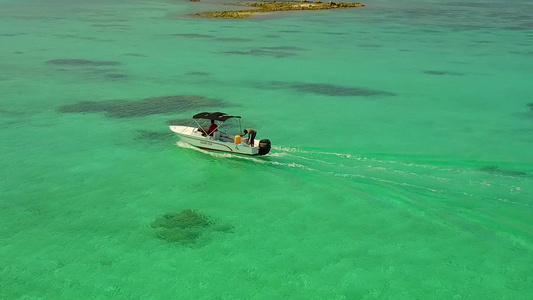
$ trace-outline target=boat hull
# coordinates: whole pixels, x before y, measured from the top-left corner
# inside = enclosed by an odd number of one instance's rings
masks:
[[[193,146],[204,149],[247,155],[259,155],[259,151],[258,147],[259,143],[257,140],[255,143],[255,148],[243,143],[239,144],[234,144],[231,136],[224,134],[218,139],[214,139],[213,137],[206,136],[202,136],[201,132],[197,131],[197,127],[179,126],[170,126],[170,129],[178,135],[181,140]]]

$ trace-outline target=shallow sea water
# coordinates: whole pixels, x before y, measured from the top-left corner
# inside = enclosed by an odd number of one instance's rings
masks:
[[[221,10],[221,2],[156,1],[0,1],[0,299],[532,299],[533,274],[533,75],[533,6],[527,1],[369,1],[364,9],[276,14],[245,20],[199,20],[186,15],[210,6]],[[179,123],[200,111],[222,111],[243,116],[244,126],[256,128],[259,138],[269,138],[275,147],[267,157],[244,157],[195,149],[179,141],[168,129],[168,123]],[[163,215],[193,209],[227,230],[208,229],[187,243],[162,240],[151,224]]]

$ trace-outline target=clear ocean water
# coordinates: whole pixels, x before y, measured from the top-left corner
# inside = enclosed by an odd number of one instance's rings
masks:
[[[192,18],[187,14],[208,9],[228,9],[222,2],[156,1],[1,0],[0,13],[0,299],[533,299],[533,4],[529,0],[506,1],[368,0],[362,9],[271,14],[247,20],[209,20]],[[201,111],[222,111],[243,116],[244,126],[256,128],[259,138],[270,138],[275,149],[267,157],[246,157],[197,150],[179,141],[167,128]],[[164,235],[153,225],[164,216],[192,209],[212,224],[182,238],[180,231]]]

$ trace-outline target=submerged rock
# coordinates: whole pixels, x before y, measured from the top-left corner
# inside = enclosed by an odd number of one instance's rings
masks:
[[[224,232],[231,232],[233,227],[226,225],[218,225],[205,216],[191,209],[187,209],[177,213],[166,214],[151,223],[151,227],[156,229],[156,236],[159,238],[169,242],[188,244],[194,243],[204,234],[215,231]]]

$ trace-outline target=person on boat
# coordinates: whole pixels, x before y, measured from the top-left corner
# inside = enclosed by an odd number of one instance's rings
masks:
[[[254,129],[250,128],[244,130],[244,135],[242,136],[248,135],[248,141],[247,139],[246,143],[253,147],[254,145],[254,141],[257,133]]]
[[[209,135],[213,135],[213,134],[216,130],[217,132],[218,126],[213,119],[212,121],[211,119],[211,124],[208,129],[207,134]]]

